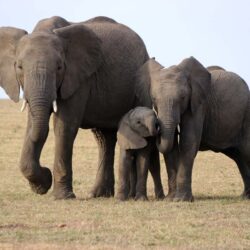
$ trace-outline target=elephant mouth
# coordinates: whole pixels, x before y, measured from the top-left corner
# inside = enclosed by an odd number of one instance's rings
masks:
[[[28,100],[24,99],[23,98],[23,102],[21,108],[21,112],[23,112],[26,108],[28,104]],[[57,104],[56,100],[53,100],[52,105],[54,114],[55,113],[56,113],[58,109],[57,106]]]

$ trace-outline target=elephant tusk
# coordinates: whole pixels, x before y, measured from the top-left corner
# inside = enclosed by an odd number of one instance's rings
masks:
[[[27,105],[27,102],[24,98],[23,101],[21,109],[21,111],[22,113],[25,109]]]
[[[157,112],[154,106],[154,104],[152,108],[156,115],[157,115]]]
[[[180,125],[178,123],[177,128],[177,139],[179,145],[180,142]]]
[[[177,128],[178,134],[180,134],[180,125],[178,123]]]
[[[53,110],[55,114],[57,111],[57,103],[55,99],[53,102]]]

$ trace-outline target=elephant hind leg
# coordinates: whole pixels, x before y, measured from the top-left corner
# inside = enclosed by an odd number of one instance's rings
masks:
[[[243,149],[245,150],[240,150],[237,148],[230,148],[225,150],[224,149],[223,153],[235,161],[238,167],[240,173],[242,177],[244,185],[244,190],[242,195],[244,199],[245,198],[250,199],[250,155],[245,153],[246,148]]]
[[[107,197],[114,196],[114,166],[113,168],[114,162],[114,152],[116,141],[116,131],[112,130],[96,129],[92,129],[92,131],[94,135],[98,145],[99,151],[99,155],[98,166],[95,184],[92,190],[89,195],[89,198],[102,197]]]

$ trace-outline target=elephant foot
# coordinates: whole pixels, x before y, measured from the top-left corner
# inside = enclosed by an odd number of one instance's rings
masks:
[[[73,191],[67,192],[54,192],[53,190],[53,195],[55,200],[64,200],[71,199],[75,199],[76,197]]]
[[[52,184],[52,176],[51,172],[48,168],[44,167],[41,167],[41,173],[40,173],[38,178],[37,178],[33,181],[29,181],[29,185],[30,185],[32,191],[38,194],[42,195],[47,193],[47,192],[50,188]]]
[[[158,200],[163,200],[165,197],[163,190],[159,190],[161,191],[155,191],[155,198]]]
[[[117,199],[121,201],[125,201],[128,200],[128,196],[124,193],[122,192],[118,192],[116,196]]]
[[[67,185],[63,185],[60,183],[54,183],[53,195],[55,200],[62,200],[71,199],[75,199],[76,197],[73,191],[71,186]]]
[[[165,198],[165,200],[170,202],[174,200],[176,193],[174,192],[169,192]]]
[[[192,193],[176,193],[176,194],[173,199],[174,202],[184,202],[182,201],[189,202],[193,202],[194,200]]]
[[[148,199],[146,195],[144,194],[136,194],[135,199],[137,201],[148,201]]]
[[[89,199],[93,198],[102,197],[106,197],[106,198],[114,196],[114,187],[112,186],[113,187],[107,186],[96,186],[90,193],[88,197]]]
[[[250,199],[250,188],[246,190],[245,189],[241,196],[243,199]]]
[[[136,196],[136,190],[133,188],[131,188],[129,192],[128,196],[130,199],[134,199]]]

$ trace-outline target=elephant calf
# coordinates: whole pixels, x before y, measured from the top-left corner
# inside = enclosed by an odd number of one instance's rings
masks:
[[[136,200],[147,200],[146,184],[148,172],[150,170],[155,186],[155,195],[157,199],[164,199],[164,194],[160,174],[159,154],[156,146],[155,139],[159,129],[159,125],[154,111],[145,107],[138,107],[131,110],[126,114],[123,117],[120,122],[117,137],[120,148],[119,178],[119,184],[117,198],[121,200],[125,200],[129,197],[135,197]]]

